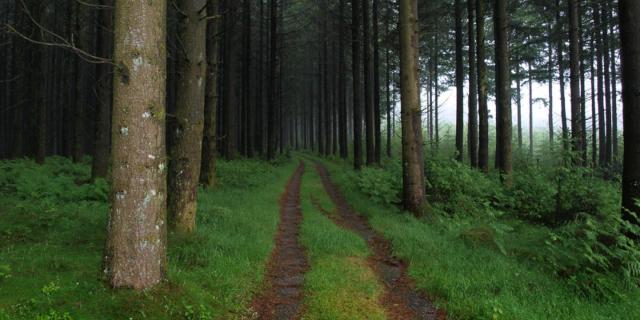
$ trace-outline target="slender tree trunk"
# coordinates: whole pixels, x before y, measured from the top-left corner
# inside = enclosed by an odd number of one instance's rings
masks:
[[[360,15],[360,0],[351,0],[352,8],[352,72],[353,86],[352,90],[353,98],[353,132],[354,164],[354,168],[360,171],[362,164],[362,116],[361,112],[362,108],[362,90],[360,73],[361,59],[360,45],[361,40],[360,35],[360,26],[361,22]]]
[[[553,91],[553,75],[554,71],[553,64],[553,46],[550,40],[548,44],[548,90],[549,94],[548,111],[548,122],[549,144],[550,150],[554,150],[554,124],[553,115],[554,105],[553,98],[554,100]],[[552,34],[551,23],[549,23],[548,32],[548,36],[551,40]]]
[[[464,77],[463,54],[462,14],[463,9],[462,4],[462,0],[455,0],[454,4],[455,8],[455,64],[456,102],[456,133],[455,137],[456,143],[456,159],[462,163],[464,156]]]
[[[76,59],[76,97],[74,115],[73,114],[74,130],[73,159],[74,163],[81,161],[85,151],[84,145],[86,136],[85,127],[86,118],[85,113],[88,107],[87,85],[90,83],[90,68],[93,66],[81,59]],[[90,8],[83,4],[76,3],[76,22],[77,46],[86,50],[89,46],[90,40],[90,35],[88,30],[90,22]]]
[[[112,106],[112,82],[113,78],[112,73],[112,66],[109,64],[100,64],[97,68],[97,75],[98,79],[97,90],[97,105],[96,128],[96,134],[94,154],[92,161],[92,179],[99,177],[104,178],[108,174],[110,151],[111,110]],[[102,57],[111,57],[113,49],[113,39],[112,35],[113,25],[113,10],[99,10],[98,44],[98,55]],[[100,5],[113,6],[113,0],[101,0]]]
[[[270,0],[270,42],[269,75],[268,87],[269,92],[268,101],[268,132],[267,155],[267,160],[274,160],[277,144],[276,112],[277,86],[276,88],[277,58],[278,30],[277,26],[278,8],[278,0]]]
[[[392,123],[391,114],[392,105],[391,96],[391,82],[390,78],[391,74],[390,57],[390,50],[388,47],[385,52],[386,56],[386,92],[386,150],[386,154],[388,158],[392,158],[392,131],[391,127]]]
[[[380,66],[379,29],[379,0],[373,0],[373,76],[373,97],[374,119],[375,153],[374,158],[375,162],[379,164],[381,160],[382,145],[381,128],[381,110],[380,105],[381,101],[380,88],[380,71],[379,64]]]
[[[346,43],[345,34],[347,32],[345,24],[345,0],[340,0],[339,7],[340,5],[339,20],[339,67],[339,94],[338,92],[339,101],[338,105],[339,111],[339,136],[340,156],[344,159],[348,158],[347,121],[346,87],[346,71],[347,73],[345,58],[345,47]]]
[[[521,153],[523,144],[522,123],[522,110],[521,79],[521,68],[519,62],[517,62],[515,74],[516,78],[516,96],[517,118],[517,133],[518,149]]]
[[[592,129],[591,127],[592,141],[592,160],[591,158],[593,168],[597,167],[598,163],[597,134],[597,126],[596,117],[597,119],[596,103],[597,99],[595,81],[596,74],[595,63],[595,57],[597,50],[595,44],[596,33],[592,31],[592,35],[590,41],[590,48],[592,53],[590,56],[590,77],[591,99],[591,121]]]
[[[109,218],[104,269],[111,287],[125,287],[141,290],[154,286],[166,276],[166,194],[165,119],[163,111],[165,107],[166,53],[164,44],[166,39],[166,1],[149,2],[145,0],[115,0],[115,42],[114,61],[118,67],[114,76],[112,178],[111,212]],[[130,41],[134,36],[137,41]]]
[[[580,81],[580,42],[579,13],[577,0],[568,0],[569,26],[570,50],[570,78],[571,100],[571,121],[572,143],[574,155],[574,163],[578,165],[583,165],[582,158],[582,117],[581,104]]]
[[[423,167],[424,163],[423,155],[419,80],[418,69],[418,37],[418,9],[416,0],[400,0],[400,21],[399,25],[400,33],[400,53],[401,87],[403,159],[403,201],[405,209],[419,215],[424,214],[424,171]]]
[[[252,38],[251,33],[252,29],[251,22],[251,0],[243,0],[243,62],[242,66],[243,70],[242,83],[242,105],[244,116],[244,130],[243,149],[247,157],[253,157],[254,151],[252,142],[254,129],[252,118],[254,111],[251,102],[251,94],[252,90],[251,83],[251,72],[252,68],[251,57],[251,44]]]
[[[605,164],[609,166],[612,162],[613,151],[612,126],[612,115],[611,108],[612,110],[611,95],[611,76],[610,72],[611,68],[610,50],[610,37],[608,31],[609,22],[607,18],[607,11],[612,9],[608,1],[605,0],[601,18],[603,34],[603,46],[604,68],[605,104],[606,108],[605,113],[606,128]]]
[[[202,156],[200,182],[207,187],[216,187],[217,136],[217,125],[218,87],[219,47],[219,24],[220,18],[208,20],[206,30],[206,55],[207,69],[205,90],[204,121]],[[219,0],[207,0],[207,16],[216,18],[219,14]]]
[[[169,181],[168,209],[171,227],[178,233],[189,234],[194,233],[196,226],[197,190],[200,174],[204,120],[204,111],[206,68],[205,52],[206,48],[206,13],[199,10],[205,7],[207,0],[180,0],[176,4],[179,9],[178,36],[182,47],[177,56],[177,81],[175,118],[176,116],[176,128],[171,132],[173,144],[170,151]]]
[[[363,57],[364,79],[363,83],[364,87],[364,99],[365,121],[366,158],[366,164],[371,165],[375,163],[374,118],[373,95],[373,66],[372,61],[371,38],[370,7],[369,3],[372,0],[361,0],[362,8],[363,40]]]
[[[640,123],[640,42],[637,41],[640,36],[640,22],[638,18],[640,14],[640,2],[633,0],[619,0],[620,35],[621,41],[622,86],[624,139],[625,143],[622,186],[622,195],[623,217],[627,220],[639,225],[640,207],[636,201],[640,198],[640,127],[636,124]],[[630,212],[635,213],[635,217]]]
[[[616,38],[615,33],[615,21],[613,17],[613,11],[616,10],[612,7],[608,12],[609,26],[609,32],[611,39],[610,48],[611,62],[611,92],[612,96],[611,100],[612,124],[612,134],[611,132],[612,140],[612,157],[614,161],[617,161],[619,157],[618,132],[618,121],[617,98],[617,87],[616,52],[615,43],[614,39]]]
[[[564,52],[563,46],[564,41],[562,36],[558,36],[557,45],[557,52],[558,60],[557,62],[559,70],[560,91],[561,109],[562,134],[563,146],[563,151],[569,151],[569,142],[567,120],[566,110],[565,87],[565,73],[563,52]],[[564,31],[563,24],[561,20],[561,11],[560,0],[556,0],[556,35],[561,35]]]
[[[534,149],[533,128],[533,82],[532,67],[532,63],[528,61],[528,75],[529,79],[528,80],[529,102],[529,154],[532,158]]]
[[[604,104],[604,85],[603,44],[601,21],[601,13],[602,7],[598,3],[594,3],[594,18],[596,29],[597,63],[598,75],[597,73],[598,101],[598,126],[599,148],[599,164],[602,168],[606,163],[606,130]]]
[[[510,89],[510,79],[508,29],[508,20],[506,0],[496,0],[494,12],[494,25],[496,44],[496,102],[498,129],[497,135],[498,147],[497,151],[498,155],[498,167],[502,174],[503,183],[507,186],[511,186],[512,182],[512,146],[511,142],[512,136],[512,125]]]
[[[488,90],[488,84],[487,67],[485,59],[485,34],[484,30],[485,12],[485,0],[477,0],[476,9],[476,30],[478,78],[479,125],[478,166],[483,172],[487,173],[489,169],[489,118],[487,102]]]
[[[476,0],[467,0],[468,24],[469,59],[469,88],[468,111],[468,148],[470,163],[471,167],[478,167],[478,117],[477,94],[476,52],[475,30],[474,26],[475,20]]]

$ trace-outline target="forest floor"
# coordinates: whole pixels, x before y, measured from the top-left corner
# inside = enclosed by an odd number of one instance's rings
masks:
[[[376,203],[359,189],[349,163],[298,154],[291,159],[282,159],[273,164],[250,160],[221,161],[219,165],[219,186],[214,190],[201,189],[199,194],[198,227],[195,236],[183,239],[170,235],[168,280],[156,288],[141,293],[107,288],[100,268],[106,228],[108,185],[103,181],[82,185],[75,184],[89,175],[89,163],[73,164],[62,158],[50,158],[43,167],[26,160],[0,162],[0,320],[17,319],[291,319],[438,319],[640,319],[639,292],[634,291],[613,301],[590,298],[576,293],[537,265],[519,257],[537,250],[543,229],[515,223],[501,251],[491,244],[471,244],[460,236],[463,224],[441,223],[428,219],[417,219],[394,206]]]

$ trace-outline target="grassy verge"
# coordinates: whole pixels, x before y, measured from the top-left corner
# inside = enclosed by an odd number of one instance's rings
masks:
[[[637,304],[640,293],[633,291],[613,301],[600,301],[580,295],[554,276],[548,273],[529,259],[521,259],[515,252],[521,254],[544,247],[537,235],[544,233],[539,227],[524,223],[514,224],[515,230],[502,249],[510,254],[505,255],[497,248],[486,245],[475,245],[465,241],[461,234],[462,226],[454,224],[451,219],[443,222],[419,220],[394,207],[375,204],[356,187],[349,163],[325,161],[334,181],[338,184],[351,205],[361,213],[368,216],[372,225],[394,243],[394,254],[410,262],[409,272],[419,288],[423,289],[436,299],[436,303],[448,310],[449,319],[585,319],[640,319],[640,309]]]
[[[279,216],[278,199],[296,165],[292,162],[276,166],[254,161],[221,162],[219,169],[221,185],[216,191],[200,190],[197,234],[191,239],[170,238],[168,281],[154,289],[139,293],[128,290],[113,291],[106,287],[100,270],[108,206],[106,201],[107,187],[104,181],[78,186],[73,181],[88,178],[90,166],[72,164],[61,158],[52,158],[42,167],[25,160],[0,163],[0,268],[0,319],[186,319],[239,318],[262,281],[265,262],[271,251]]]
[[[385,319],[384,311],[378,303],[382,288],[375,275],[368,265],[366,260],[369,252],[365,241],[356,234],[335,225],[325,214],[336,214],[334,205],[324,190],[320,178],[315,170],[313,163],[307,162],[301,193],[301,205],[304,216],[301,233],[301,241],[306,248],[310,261],[311,268],[305,276],[305,287],[307,294],[305,301],[307,308],[304,319],[342,319],[346,320],[369,319]]]

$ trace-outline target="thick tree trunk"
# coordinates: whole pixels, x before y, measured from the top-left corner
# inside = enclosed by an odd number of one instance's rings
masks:
[[[568,0],[569,26],[570,50],[569,48],[570,62],[570,80],[571,102],[571,123],[572,143],[574,155],[574,163],[578,165],[583,165],[582,156],[583,149],[582,144],[582,120],[581,102],[580,83],[580,42],[579,13],[577,0]]]
[[[360,47],[361,43],[360,32],[361,19],[360,14],[360,0],[351,0],[352,8],[352,71],[353,87],[352,85],[353,103],[352,109],[353,111],[353,132],[354,164],[354,168],[360,171],[362,164],[362,91],[360,67],[361,65],[361,53]]]
[[[469,59],[469,87],[468,110],[468,146],[469,158],[471,167],[478,167],[478,116],[477,93],[476,53],[475,28],[474,29],[475,20],[476,0],[467,0],[468,24]]]
[[[176,120],[176,126],[171,134],[173,144],[170,151],[169,180],[168,208],[171,227],[178,233],[189,234],[194,232],[196,227],[197,190],[200,174],[204,120],[204,111],[206,68],[205,52],[206,44],[206,13],[201,10],[206,4],[206,0],[180,0],[176,4],[179,9],[178,36],[183,49],[178,51],[176,102],[175,116]]]
[[[216,175],[217,147],[217,125],[218,87],[219,53],[220,49],[219,42],[219,34],[220,19],[216,18],[208,20],[206,32],[206,48],[207,70],[205,92],[204,119],[202,157],[200,181],[204,186],[213,187],[217,184]],[[220,5],[218,0],[207,0],[207,16],[212,17],[218,17]]]
[[[417,215],[424,214],[424,168],[421,120],[420,92],[418,68],[418,14],[417,0],[400,0],[400,21],[399,25],[400,33],[400,55],[402,122],[403,187],[403,201],[405,209]]]
[[[621,49],[622,79],[623,118],[625,149],[624,156],[622,194],[623,217],[629,221],[639,224],[640,207],[636,202],[640,197],[640,127],[636,124],[640,123],[640,42],[637,41],[640,36],[640,2],[633,0],[619,0],[619,6]],[[633,217],[631,212],[637,216]]]
[[[112,83],[113,77],[111,73],[113,69],[111,65],[106,63],[98,65],[97,70],[97,107],[95,147],[92,162],[92,179],[106,177],[108,173],[111,144],[110,138],[111,124],[112,92]],[[113,26],[113,10],[100,10],[99,14],[98,41],[98,56],[109,58],[112,57],[113,45],[113,38],[112,34]],[[113,0],[101,0],[100,5],[113,6]]]
[[[496,103],[498,128],[497,135],[498,146],[497,151],[498,167],[501,171],[503,183],[507,186],[511,186],[512,182],[512,146],[511,142],[512,136],[512,121],[511,106],[510,83],[509,51],[508,28],[509,28],[507,11],[506,0],[496,0],[494,12],[494,28],[496,43]]]
[[[112,178],[111,213],[109,218],[104,270],[111,286],[132,288],[140,290],[152,287],[164,278],[166,271],[166,226],[165,222],[166,204],[165,113],[166,52],[164,47],[166,31],[166,1],[126,0],[115,0],[115,42],[114,61],[118,67],[114,75]]]
[[[456,94],[456,133],[455,137],[456,145],[456,159],[462,163],[464,156],[464,77],[463,54],[462,14],[463,9],[462,4],[462,0],[455,0],[454,7],[455,5],[455,72]]]
[[[478,85],[479,124],[478,166],[483,172],[487,173],[489,169],[489,118],[487,102],[488,92],[488,82],[487,67],[485,59],[485,34],[484,30],[485,12],[485,0],[477,0],[476,9],[476,37],[477,47]]]

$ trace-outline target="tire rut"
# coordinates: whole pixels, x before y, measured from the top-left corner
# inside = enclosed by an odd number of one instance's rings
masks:
[[[327,170],[321,163],[316,163],[316,168],[321,178],[324,188],[334,203],[339,214],[338,218],[332,219],[340,226],[353,230],[365,239],[373,254],[368,260],[370,266],[381,280],[384,285],[384,293],[381,298],[381,303],[385,309],[389,319],[406,320],[410,319],[431,320],[446,320],[446,314],[442,311],[436,309],[431,301],[415,289],[414,282],[407,276],[407,263],[393,256],[390,242],[372,228],[365,217],[355,213],[337,187],[331,180]]]
[[[285,191],[280,200],[280,221],[275,241],[275,246],[267,265],[267,273],[265,279],[264,291],[253,300],[252,306],[257,315],[258,319],[273,320],[299,319],[303,311],[304,281],[304,275],[309,268],[306,252],[299,240],[300,227],[302,216],[300,205],[300,195],[301,181],[304,170],[304,163],[300,162],[299,166],[290,178]]]

